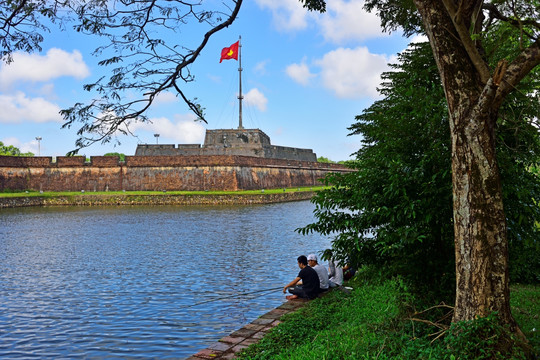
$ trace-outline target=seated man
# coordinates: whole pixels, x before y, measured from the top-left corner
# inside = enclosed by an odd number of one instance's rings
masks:
[[[299,268],[301,269],[297,277],[283,288],[283,293],[286,293],[287,289],[290,288],[289,291],[292,295],[285,297],[289,300],[294,299],[299,297],[303,298],[312,299],[318,296],[320,292],[320,286],[319,288],[320,281],[316,271],[308,266],[308,262],[306,256],[302,255],[297,258]],[[301,281],[302,281],[302,285],[295,286]]]
[[[317,273],[320,281],[320,287],[322,291],[324,291],[328,290],[329,286],[329,279],[328,272],[325,267],[319,264],[318,265],[317,257],[315,254],[311,254],[307,256],[308,264],[308,265],[314,269]]]
[[[355,275],[356,271],[357,270],[351,267],[348,264],[343,267],[343,272],[344,280],[348,280],[352,278]]]
[[[329,268],[328,272],[329,278],[329,286],[331,287],[335,287],[343,285],[343,268],[339,266],[338,262],[332,259],[329,262]]]

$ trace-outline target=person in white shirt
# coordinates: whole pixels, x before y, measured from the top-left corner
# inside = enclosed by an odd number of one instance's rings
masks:
[[[320,288],[323,292],[324,291],[328,290],[329,286],[329,278],[327,269],[323,266],[317,263],[317,257],[315,254],[311,254],[307,256],[308,264],[311,267],[317,272],[320,282]]]
[[[329,276],[329,286],[332,287],[342,286],[343,284],[343,267],[339,266],[338,262],[332,259],[330,259],[329,264],[329,268],[328,272]]]

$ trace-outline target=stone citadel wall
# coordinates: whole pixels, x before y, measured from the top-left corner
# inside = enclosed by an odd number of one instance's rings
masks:
[[[230,156],[211,155],[207,156],[126,156],[125,162],[120,162],[118,157],[91,156],[91,162],[85,162],[85,157],[57,157],[55,163],[51,157],[22,157],[0,156],[0,190],[82,191],[125,191],[223,190],[232,191],[320,185],[319,179],[323,177],[329,172],[347,172],[352,171],[340,165],[334,164],[241,156]]]
[[[283,159],[295,161],[304,161],[317,162],[316,154],[310,149],[305,149],[281,146],[271,145],[269,136],[259,129],[217,129],[215,130],[206,130],[205,140],[203,145],[197,144],[179,144],[178,146],[167,144],[138,144],[136,151],[135,156],[204,156],[208,155],[235,156],[233,155],[278,159]]]

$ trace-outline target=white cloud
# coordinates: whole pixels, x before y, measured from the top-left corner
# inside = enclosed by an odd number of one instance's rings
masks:
[[[5,138],[1,139],[4,145],[9,146],[14,146],[20,148],[20,145],[21,143],[19,139],[14,137],[7,137],[9,138]]]
[[[168,92],[163,92],[159,93],[157,97],[155,98],[153,103],[154,105],[171,103],[178,102],[178,99],[174,93],[166,91]]]
[[[409,48],[410,48],[412,43],[413,44],[425,42],[429,42],[429,38],[425,35],[421,34],[423,35],[416,35],[412,37],[409,41],[408,49]]]
[[[410,39],[410,43],[415,43],[428,42],[429,40],[427,36],[422,34],[419,34],[414,36]]]
[[[380,25],[380,20],[375,13],[369,13],[363,9],[365,0],[339,0],[327,1],[326,13],[310,12],[304,8],[301,2],[297,0],[255,0],[260,8],[269,9],[272,13],[274,23],[277,29],[285,31],[293,31],[307,29],[310,20],[319,27],[321,33],[325,40],[335,43],[341,44],[348,40],[361,41],[371,38],[383,37],[390,35],[383,32]]]
[[[297,0],[256,0],[257,4],[262,8],[267,8],[272,12],[274,24],[278,30],[299,30],[307,28],[307,18],[309,14],[308,10],[304,8],[301,2]]]
[[[200,123],[194,121],[192,115],[176,115],[174,122],[165,117],[153,118],[148,122],[143,123],[141,122],[134,123],[129,126],[129,129],[133,132],[140,130],[156,133],[165,138],[172,139],[180,143],[191,144],[199,144],[204,141],[205,129]]]
[[[222,83],[222,78],[220,76],[216,76],[211,74],[206,74],[207,78],[211,80],[211,81],[215,83],[220,84]]]
[[[286,71],[287,75],[291,78],[296,82],[300,84],[305,86],[309,83],[311,78],[315,77],[316,75],[311,73],[309,68],[304,61],[300,64],[295,63],[287,66]]]
[[[323,37],[327,40],[336,43],[342,43],[348,40],[357,40],[361,41],[370,38],[388,36],[388,34],[384,34],[380,25],[380,20],[376,14],[366,12],[363,8],[364,4],[364,0],[352,0],[348,1],[342,0],[327,1],[327,12],[318,16],[318,22],[321,27]]]
[[[381,80],[380,77],[381,73],[389,69],[387,63],[393,60],[384,55],[373,54],[365,47],[359,47],[355,49],[345,48],[339,48],[324,55],[322,59],[316,61],[316,63],[321,69],[320,75],[325,87],[331,90],[340,98],[379,97],[376,89],[379,85]]]
[[[38,145],[38,141],[36,140],[35,139],[29,142],[23,143],[17,138],[13,137],[9,137],[1,140],[4,144],[5,145],[11,145],[17,147],[22,153],[30,152],[35,153],[33,154],[38,155],[39,146]]]
[[[18,81],[45,82],[63,76],[70,76],[79,79],[87,77],[90,73],[89,69],[85,63],[80,52],[75,49],[71,54],[65,51],[57,48],[51,48],[45,56],[37,54],[30,54],[19,52],[13,54],[14,61],[8,65],[3,62],[0,68],[0,83],[3,88],[7,88],[10,85]]]
[[[256,64],[253,70],[255,74],[264,75],[266,74],[266,66],[269,61],[270,60],[265,60]]]
[[[244,95],[244,100],[247,104],[252,105],[256,107],[261,111],[266,111],[267,107],[267,103],[268,101],[267,99],[262,92],[261,92],[256,88],[254,88]]]
[[[53,83],[45,83],[45,84],[36,90],[36,94],[38,94],[45,97],[50,100],[52,99],[56,99],[58,98],[56,94],[55,93],[55,87]]]
[[[0,94],[0,117],[0,123],[20,123],[25,121],[41,123],[48,122],[62,122],[63,120],[59,113],[60,109],[57,105],[50,102],[40,97],[32,98],[28,98],[23,92],[17,92],[13,95],[4,95]]]

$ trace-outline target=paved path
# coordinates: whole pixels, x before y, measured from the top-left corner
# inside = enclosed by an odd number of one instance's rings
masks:
[[[257,343],[268,332],[280,323],[280,318],[286,314],[292,312],[305,305],[308,300],[298,299],[290,300],[278,307],[261,316],[228,336],[224,337],[217,342],[211,345],[206,349],[200,351],[186,360],[217,359],[223,360],[228,359],[235,359],[236,353],[252,344]]]

